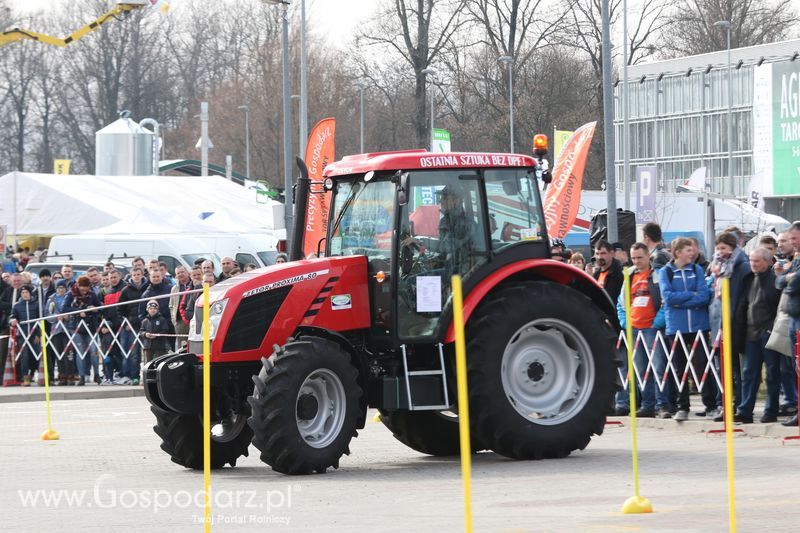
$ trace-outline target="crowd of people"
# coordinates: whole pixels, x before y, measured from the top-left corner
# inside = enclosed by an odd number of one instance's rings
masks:
[[[48,378],[53,384],[82,386],[93,381],[101,385],[139,385],[141,364],[181,346],[186,341],[198,294],[204,283],[212,285],[242,273],[240,266],[230,257],[222,258],[220,275],[215,276],[212,260],[200,259],[189,269],[180,265],[175,268],[174,276],[168,272],[167,264],[154,259],[147,263],[137,256],[125,278],[111,261],[101,268],[91,267],[82,275],[76,276],[71,265],[65,263],[59,271],[40,270],[35,283],[29,272],[19,271],[19,264],[3,271],[0,281],[0,368],[5,368],[8,357],[13,358],[17,382],[29,387],[40,367],[42,344],[40,322],[44,319],[47,344]],[[244,271],[255,269],[256,265],[245,265]]]
[[[594,247],[594,256],[589,263],[581,254],[572,254],[559,243],[555,243],[555,255],[592,275],[617,305],[617,316],[623,329],[630,320],[636,344],[634,358],[640,385],[637,416],[688,420],[690,411],[690,388],[683,376],[698,376],[703,408],[696,415],[722,420],[722,396],[712,372],[705,373],[710,364],[721,377],[718,337],[723,316],[722,279],[729,278],[732,358],[734,422],[752,423],[763,371],[766,384],[766,399],[760,423],[772,423],[784,416],[783,425],[797,425],[797,388],[795,346],[800,325],[800,221],[795,221],[787,231],[775,237],[763,234],[748,255],[744,250],[744,234],[734,226],[716,236],[713,258],[706,260],[696,239],[679,237],[667,245],[663,243],[661,228],[654,222],[643,227],[643,239],[626,250],[622,245],[601,240]],[[629,393],[621,390],[615,398],[614,415],[624,416],[630,414]],[[630,268],[630,314],[625,311],[624,268]],[[703,345],[711,349],[716,346],[713,360],[709,360]],[[670,370],[664,346],[673,351]],[[659,332],[666,343],[655,342]],[[689,364],[694,371],[685,374]],[[699,335],[703,342],[694,344]]]

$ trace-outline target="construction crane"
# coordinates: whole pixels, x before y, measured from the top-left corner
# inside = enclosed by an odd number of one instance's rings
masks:
[[[71,43],[76,41],[94,31],[102,25],[111,20],[127,14],[132,11],[149,6],[154,3],[149,0],[125,0],[116,2],[112,9],[97,18],[93,21],[63,38],[53,36],[18,28],[14,28],[0,33],[0,47],[11,43],[28,39],[55,46],[61,47],[65,47]],[[167,4],[163,4],[162,11]]]

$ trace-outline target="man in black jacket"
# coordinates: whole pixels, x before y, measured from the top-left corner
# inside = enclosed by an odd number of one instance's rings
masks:
[[[735,422],[753,423],[753,411],[760,383],[762,362],[766,367],[767,399],[763,415],[760,419],[761,423],[777,422],[780,380],[780,354],[766,347],[777,312],[780,292],[775,286],[776,278],[772,268],[772,255],[766,248],[760,247],[749,253],[749,261],[752,272],[746,275],[743,282],[741,295],[735,311],[734,328],[734,353],[744,353],[742,373],[742,397],[734,417]]]
[[[595,257],[596,261],[593,276],[604,289],[613,302],[617,302],[618,297],[621,291],[624,282],[623,269],[622,265],[618,260],[614,258],[612,245],[604,240],[599,240],[595,246]]]
[[[141,354],[140,344],[135,339],[141,325],[141,320],[139,316],[139,302],[121,306],[120,314],[127,319],[127,323],[123,322],[120,337],[124,352],[128,356],[123,359],[123,372],[132,379],[133,385],[138,385],[139,381]],[[139,267],[133,267],[127,285],[122,289],[119,299],[119,303],[128,302],[141,299],[144,292],[148,286],[148,282],[144,275],[144,270]]]
[[[164,278],[160,269],[156,268],[150,270],[150,284],[142,295],[142,298],[154,298],[158,296],[169,296],[171,292],[171,285],[169,281]],[[155,299],[159,304],[159,311],[162,317],[166,318],[167,325],[170,334],[174,334],[174,326],[169,318],[170,317],[169,306],[169,297]],[[143,320],[148,314],[144,301],[139,304],[139,318]]]

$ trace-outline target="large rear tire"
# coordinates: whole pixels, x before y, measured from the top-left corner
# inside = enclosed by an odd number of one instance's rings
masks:
[[[362,416],[359,400],[363,393],[358,381],[358,372],[351,362],[349,354],[338,344],[329,340],[312,336],[305,336],[289,342],[270,357],[262,360],[264,366],[259,374],[253,378],[255,386],[253,396],[248,398],[252,413],[248,422],[254,433],[253,443],[261,452],[261,460],[271,466],[275,471],[287,474],[299,474],[324,473],[329,467],[338,468],[341,456],[349,453],[349,444],[352,438],[357,436],[357,428]]]
[[[568,456],[572,451],[585,448],[593,434],[600,435],[604,428],[606,410],[617,388],[613,330],[608,326],[605,315],[584,295],[565,286],[544,282],[526,282],[504,287],[487,297],[475,311],[468,325],[468,370],[472,430],[479,439],[498,454],[517,459],[536,459]]]
[[[391,431],[396,439],[407,446],[421,453],[436,456],[451,456],[460,454],[459,420],[456,413],[437,411],[380,411],[382,423]],[[472,451],[476,452],[486,448],[472,436]]]
[[[202,418],[196,415],[181,414],[168,411],[152,405],[151,410],[156,417],[156,424],[153,428],[162,440],[161,449],[168,454],[173,462],[187,468],[196,469],[203,469],[203,425]],[[233,467],[240,456],[248,456],[248,449],[252,436],[252,430],[246,425],[247,413],[243,412],[235,415],[230,424],[214,424],[212,428],[211,449],[211,469],[217,469],[229,464]],[[243,405],[244,412],[247,406]]]

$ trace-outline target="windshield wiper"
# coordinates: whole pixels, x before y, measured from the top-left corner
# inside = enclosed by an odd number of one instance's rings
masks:
[[[362,187],[360,182],[355,182],[349,196],[345,201],[339,214],[331,230],[331,235],[334,235],[339,226],[344,215],[345,214],[358,193],[364,189],[365,187]]]

